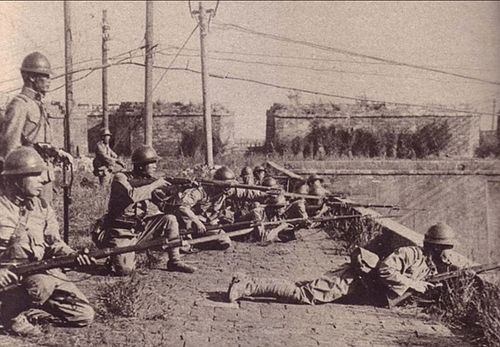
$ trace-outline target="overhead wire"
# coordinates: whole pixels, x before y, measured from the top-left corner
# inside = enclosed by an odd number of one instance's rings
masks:
[[[210,77],[221,79],[233,80],[247,82],[276,88],[317,95],[357,101],[369,102],[375,104],[385,104],[403,106],[424,108],[427,109],[451,112],[464,113],[482,115],[493,115],[493,113],[468,110],[445,107],[441,106],[427,105],[378,100],[334,94],[330,93],[320,92],[299,88],[284,86],[271,83],[248,78],[225,75],[217,75],[211,73]],[[154,65],[153,68],[162,69],[166,69],[172,71],[185,71],[198,74],[202,72],[196,70],[184,67],[174,68]],[[120,65],[130,64],[144,67],[145,64],[133,62],[125,62]]]
[[[350,74],[372,76],[376,76],[393,78],[408,79],[412,79],[427,80],[439,82],[444,83],[483,83],[476,81],[470,81],[466,82],[462,81],[445,81],[441,79],[436,79],[428,77],[405,76],[401,76],[385,74],[362,72],[348,71],[340,69],[335,69],[308,67],[304,66],[287,64],[279,63],[272,63],[260,61],[255,61],[245,60],[230,58],[220,58],[211,56],[210,59],[212,60],[225,61],[229,61],[248,64],[265,65],[263,66],[278,67],[293,68],[312,71],[319,72],[333,72],[345,74]],[[158,50],[157,54],[169,56],[174,54],[168,53],[164,53]],[[179,56],[190,57],[199,57],[199,55],[194,55],[182,54]]]
[[[453,76],[478,81],[491,84],[500,85],[500,82],[487,80],[470,76],[455,73],[433,68],[431,68],[419,65],[402,62],[368,55],[344,50],[309,42],[292,39],[276,35],[260,32],[234,24],[219,22],[213,22],[216,24],[245,33],[262,36],[268,38],[276,40],[310,47],[323,50],[331,51],[342,54],[367,59],[371,59],[393,65],[402,66]]]
[[[357,61],[341,59],[323,58],[307,57],[303,57],[287,55],[278,55],[248,52],[223,51],[219,50],[211,50],[210,53],[223,54],[239,55],[264,57],[269,58],[276,58],[289,59],[311,61],[336,62],[355,64],[366,65],[387,65],[386,63],[370,61]],[[463,70],[486,71],[497,71],[497,69],[486,69],[463,67],[451,67],[447,66],[447,67],[440,66],[426,65],[426,67],[443,68],[447,68]],[[170,45],[164,49],[159,51],[161,52],[172,49],[178,49],[178,47]],[[185,48],[184,51],[195,51],[199,52],[199,49]]]

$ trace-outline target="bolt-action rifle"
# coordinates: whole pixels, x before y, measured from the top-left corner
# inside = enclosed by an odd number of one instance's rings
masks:
[[[495,262],[469,267],[463,268],[455,271],[451,271],[435,275],[425,279],[424,280],[431,283],[436,284],[446,280],[456,278],[468,273],[472,273],[476,275],[486,272],[495,270],[500,268],[500,262]],[[416,293],[412,290],[409,290],[402,295],[393,299],[388,298],[388,304],[389,308],[397,306],[401,304],[410,297]]]
[[[143,251],[150,248],[159,247],[166,249],[178,247],[186,245],[192,245],[204,243],[216,240],[224,236],[234,237],[246,234],[252,231],[254,228],[247,228],[220,235],[212,235],[190,240],[184,240],[180,238],[169,240],[165,238],[160,238],[128,246],[112,248],[106,248],[86,253],[90,258],[101,259],[112,255],[133,252]],[[81,254],[76,252],[73,254],[30,263],[11,265],[7,267],[10,271],[14,273],[19,277],[24,277],[38,273],[47,270],[55,268],[64,268],[73,267],[76,263],[76,259]],[[13,284],[0,289],[0,293],[15,288],[19,284]]]
[[[323,217],[301,218],[297,218],[281,220],[273,221],[262,221],[256,220],[236,222],[235,223],[218,225],[210,225],[206,227],[207,231],[222,229],[227,230],[232,230],[237,229],[243,227],[248,228],[252,228],[258,226],[268,226],[279,225],[284,223],[293,224],[304,222],[306,221],[312,223],[319,223],[336,220],[350,219],[366,217],[371,218],[385,218],[396,217],[393,215],[367,216],[368,215],[352,214],[354,215],[330,216]],[[185,235],[192,234],[193,231],[188,230],[186,231],[181,231],[181,235]]]

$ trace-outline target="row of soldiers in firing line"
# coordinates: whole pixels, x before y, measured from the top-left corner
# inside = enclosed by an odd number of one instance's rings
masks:
[[[453,230],[444,224],[440,223],[429,229],[425,237],[424,247],[401,247],[383,260],[367,250],[359,249],[351,255],[351,262],[329,274],[313,280],[297,283],[272,279],[247,278],[235,275],[229,289],[228,297],[231,302],[247,296],[271,296],[287,302],[307,304],[334,302],[374,283],[373,278],[381,279],[384,287],[379,290],[394,296],[400,295],[409,290],[424,292],[434,285],[424,280],[429,274],[445,271],[450,264],[448,255],[455,242]],[[209,215],[223,200],[222,196],[234,194],[254,192],[256,197],[264,192],[233,188],[235,193],[205,190],[201,187],[189,188],[183,192],[182,203],[177,205],[157,193],[163,187],[168,187],[169,183],[161,178],[145,185],[133,187],[130,182],[142,179],[147,180],[154,174],[159,157],[151,147],[141,147],[135,151],[132,159],[134,166],[133,171],[116,173],[112,182],[109,209],[101,242],[109,248],[135,244],[159,237],[179,239],[179,223],[186,223],[202,234],[207,227],[192,208],[196,205]],[[25,146],[15,149],[7,156],[2,174],[6,189],[0,194],[0,261],[3,266],[34,261],[76,253],[61,240],[54,211],[40,196],[44,184],[43,173],[48,168],[34,148]],[[0,289],[21,280],[21,287],[1,293],[1,321],[6,330],[22,335],[31,335],[40,333],[37,323],[41,322],[69,326],[84,326],[93,322],[94,310],[85,296],[58,268],[21,278],[4,266],[0,270]],[[164,255],[169,270],[192,273],[196,269],[181,261],[179,247],[168,248]],[[125,275],[135,268],[135,253],[128,253],[111,258],[111,269],[118,275]],[[163,211],[176,205],[177,212],[147,215],[149,201],[156,204]],[[84,267],[96,261],[81,253],[76,259],[76,264]],[[222,179],[230,172],[222,168],[216,171],[215,179]],[[223,240],[215,247],[227,247]]]
[[[0,264],[4,266],[77,253],[61,240],[56,216],[50,204],[51,183],[54,179],[51,168],[53,159],[48,156],[41,157],[30,145],[43,144],[59,156],[72,162],[72,157],[67,153],[52,146],[50,116],[42,101],[50,85],[51,66],[47,58],[36,51],[24,58],[21,68],[24,85],[21,93],[10,102],[0,122],[0,154],[5,160],[2,176],[4,186],[0,194]],[[384,281],[386,290],[393,294],[399,294],[411,289],[422,292],[433,285],[423,280],[428,274],[436,271],[436,264],[447,263],[446,251],[454,246],[454,232],[447,225],[439,224],[429,228],[423,247],[406,247],[399,249],[381,262],[377,257],[363,250],[353,253],[351,263],[333,275],[299,284],[247,279],[236,276],[230,285],[229,299],[233,301],[245,296],[267,295],[298,303],[313,303],[330,302],[352,291],[356,284],[366,284],[365,274],[376,272]],[[20,287],[0,293],[1,307],[0,320],[5,330],[22,335],[30,335],[40,333],[37,323],[45,322],[60,325],[81,327],[90,324],[94,317],[94,310],[85,295],[59,270],[55,269],[29,276],[21,279],[7,267],[1,267],[0,272],[0,288],[4,288],[15,282],[20,282]],[[145,212],[147,201],[156,200],[160,205],[166,201],[152,192],[168,183],[161,179],[145,186],[134,188],[129,184],[132,177],[145,178],[156,170],[156,159],[151,161],[135,160],[134,166],[132,171],[115,175],[112,186],[109,212],[117,205],[123,213],[108,214],[102,240],[110,245],[132,244],[148,238],[163,236],[177,239],[180,222],[193,224],[202,233],[205,227],[189,205],[196,201],[201,201],[210,195],[201,188],[192,190],[186,195],[184,207],[177,209],[181,218],[165,213],[152,217],[146,217],[138,224],[128,218]],[[193,272],[193,268],[180,261],[180,250],[173,248],[166,253],[167,267],[174,271]],[[112,270],[124,274],[134,268],[135,254],[111,261]],[[91,265],[94,261],[84,254],[79,254],[76,261],[77,265],[84,266]],[[199,204],[200,211],[211,212],[211,204]],[[125,198],[114,200],[118,196]]]

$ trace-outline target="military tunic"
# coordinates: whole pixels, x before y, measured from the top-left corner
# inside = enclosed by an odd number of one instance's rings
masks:
[[[59,226],[53,209],[38,198],[23,201],[19,199],[12,200],[5,195],[0,194],[0,264],[4,266],[20,263],[38,261],[56,256],[62,256],[76,253],[60,239]],[[62,324],[70,326],[85,326],[91,323],[95,313],[84,294],[58,269],[52,269],[24,278],[19,289],[10,290],[1,294],[2,306],[2,322],[8,326],[10,320],[22,312],[31,308],[38,308],[49,312],[60,320]]]

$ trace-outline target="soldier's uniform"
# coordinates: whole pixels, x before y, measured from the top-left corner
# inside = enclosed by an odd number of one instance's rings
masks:
[[[413,246],[402,247],[397,249],[380,263],[378,267],[378,271],[382,284],[386,287],[388,299],[393,299],[405,293],[408,289],[413,288],[420,282],[424,281],[428,276],[432,276],[438,273],[456,269],[457,267],[451,258],[446,258],[446,250],[451,249],[454,245],[455,241],[454,232],[450,227],[443,223],[438,223],[430,228],[425,236],[424,243],[424,248]],[[425,251],[426,247],[432,251]],[[431,250],[432,248],[439,247],[435,250]]]
[[[41,312],[49,322],[70,326],[85,326],[91,323],[94,316],[94,312],[87,299],[81,291],[58,269],[51,269],[23,278],[20,287],[1,293],[0,298],[2,302],[1,313],[2,321],[5,327],[13,329],[17,333],[26,333],[34,327],[27,320],[34,315],[39,317]],[[77,253],[61,240],[56,216],[51,206],[38,197],[27,198],[19,195],[9,195],[5,192],[0,194],[0,262],[2,266],[38,261],[55,257]],[[21,147],[14,150],[6,159],[4,175],[26,174],[21,171],[26,169],[31,172],[40,174],[44,168],[42,160],[34,150],[28,147]],[[9,162],[14,157],[15,161]]]
[[[193,222],[193,214],[204,224],[208,226],[230,224],[235,222],[235,216],[228,199],[237,200],[251,200],[253,201],[265,199],[267,195],[261,191],[237,188],[232,188],[214,193],[210,193],[203,187],[190,188],[181,193],[174,199],[172,203],[176,207],[176,213],[181,223],[181,228],[191,229]],[[213,247],[219,249],[226,249],[231,246],[231,242],[230,238],[226,236],[211,244],[206,245],[207,248]],[[252,210],[247,213],[239,217],[237,221],[262,220],[262,212]],[[222,229],[208,231],[208,235],[225,234]]]
[[[117,164],[125,168],[125,165],[118,159],[118,155],[113,151],[108,143],[107,143],[102,139],[96,143],[96,149],[95,158],[93,161],[94,175],[98,177],[101,185],[106,185],[110,178],[113,172],[116,171],[115,166]],[[101,138],[105,136],[111,136],[111,133],[106,129],[101,129]]]
[[[365,296],[373,280],[372,271],[376,266],[379,260],[378,256],[362,248],[357,248],[351,255],[351,262],[344,264],[334,271],[329,272],[318,278],[313,280],[298,282],[294,282],[284,279],[249,278],[244,275],[236,275],[233,279],[230,285],[228,295],[231,303],[243,297],[273,297],[282,302],[301,304],[311,304],[309,305],[328,303],[336,301],[347,296],[356,295],[359,297]]]
[[[138,171],[120,172],[115,174],[112,183],[107,215],[104,220],[103,231],[99,238],[98,247],[124,247],[157,238],[164,237],[170,240],[179,238],[179,226],[175,216],[159,212],[153,205],[159,201],[153,201],[153,192],[160,187],[152,178]],[[135,252],[115,255],[110,257],[112,272],[121,276],[129,274],[135,269]],[[179,247],[168,248],[162,259],[168,259],[167,268],[172,271],[194,272],[194,268],[188,266],[180,261]],[[133,165],[159,160],[156,153],[151,147],[144,146],[135,150],[132,156]]]
[[[25,85],[20,94],[13,98],[6,108],[4,118],[0,120],[0,157],[4,158],[14,149],[20,146],[32,146],[35,144],[41,144],[52,149],[56,153],[61,152],[52,146],[53,139],[51,127],[49,119],[49,114],[43,101],[43,94]],[[39,53],[35,52],[25,57],[20,70],[24,73],[32,73],[41,74],[49,76],[52,74],[50,64],[46,57]],[[53,166],[54,157],[46,152],[38,152],[46,162],[48,169],[43,173],[46,184],[41,197],[51,204],[53,184],[55,177]]]

